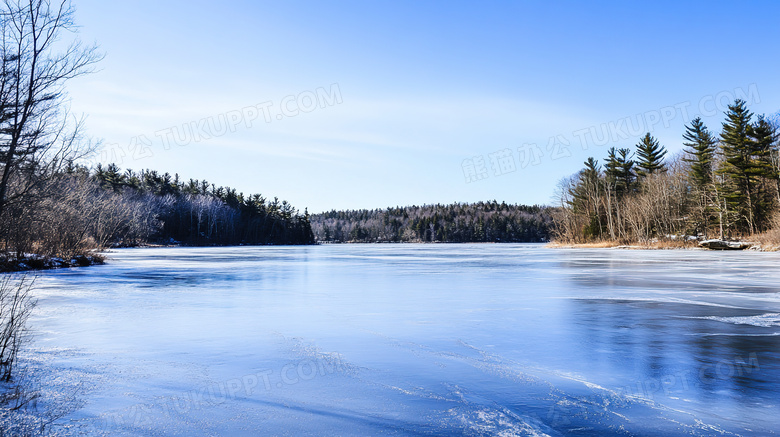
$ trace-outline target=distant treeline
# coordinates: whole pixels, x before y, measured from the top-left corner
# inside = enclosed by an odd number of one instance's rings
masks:
[[[152,243],[196,245],[314,244],[308,213],[301,214],[286,201],[268,200],[258,194],[246,196],[229,187],[218,187],[203,180],[181,181],[178,176],[149,170],[122,172],[116,165],[98,166],[94,169],[68,164],[59,172],[43,178],[28,191],[21,201],[8,203],[0,223],[0,233],[5,251],[18,254],[31,253],[52,256],[72,256],[92,249],[118,245],[132,245]]]
[[[370,210],[331,211],[311,216],[311,226],[317,241],[338,243],[347,242],[450,242],[454,243],[475,242],[548,242],[552,221],[550,208],[541,206],[512,205],[493,201],[464,204],[412,206]]]
[[[247,196],[229,187],[219,187],[204,180],[190,179],[185,182],[179,179],[179,175],[161,174],[152,170],[146,170],[136,173],[131,170],[120,173],[118,167],[112,164],[105,168],[98,165],[92,175],[102,188],[118,193],[126,192],[132,197],[153,195],[156,214],[161,226],[151,238],[164,241],[173,240],[191,245],[282,244],[313,244],[314,240],[307,211],[302,214],[286,201],[268,200],[258,193]]]
[[[733,238],[752,236],[771,242],[780,227],[780,119],[753,115],[742,100],[738,100],[728,107],[719,133],[712,133],[699,118],[692,120],[682,138],[683,154],[666,160],[666,149],[648,132],[632,150],[628,148],[610,149],[602,167],[595,158],[589,158],[580,172],[562,181],[559,191],[561,207],[556,214],[556,239],[571,242],[606,240],[625,242],[644,242],[654,239],[672,239],[682,236]]]

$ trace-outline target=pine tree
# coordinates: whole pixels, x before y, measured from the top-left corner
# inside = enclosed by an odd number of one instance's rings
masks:
[[[605,174],[607,183],[612,185],[616,185],[620,174],[620,170],[621,166],[618,160],[617,153],[616,149],[613,147],[608,150],[608,155],[605,161]]]
[[[753,233],[757,230],[756,216],[757,208],[757,187],[759,183],[759,178],[764,172],[760,163],[754,153],[759,152],[754,140],[750,138],[752,113],[746,108],[745,101],[739,99],[727,108],[726,119],[722,126],[721,141],[724,160],[718,172],[726,177],[729,182],[726,186],[725,198],[732,210],[736,211],[738,215],[737,224],[741,230]]]
[[[720,202],[717,195],[718,191],[713,178],[713,162],[715,157],[717,141],[698,116],[691,122],[690,126],[686,126],[686,131],[683,136],[686,155],[681,159],[685,162],[689,163],[688,176],[692,186],[691,195],[692,202],[690,213],[690,226],[694,233],[700,233],[706,236],[713,221],[715,212],[721,212],[719,208]],[[722,213],[717,216],[722,218]]]
[[[757,121],[749,127],[748,134],[750,141],[751,155],[753,159],[753,164],[750,172],[757,180],[754,210],[755,220],[758,230],[762,230],[768,222],[773,204],[773,193],[777,187],[777,174],[772,162],[772,149],[777,139],[777,135],[775,129],[763,116],[759,116]]]
[[[755,160],[755,166],[759,175],[763,176],[770,175],[771,170],[771,156],[772,148],[777,139],[777,133],[774,127],[766,120],[764,116],[759,116],[757,121],[748,128],[748,136],[750,140],[751,154]]]
[[[569,205],[576,210],[587,212],[592,210],[591,203],[593,202],[593,198],[597,196],[600,190],[601,181],[600,176],[600,168],[596,159],[589,157],[584,163],[585,167],[579,172],[578,178],[576,184],[570,190],[571,198]]]
[[[637,150],[636,173],[638,177],[645,177],[653,173],[665,171],[665,165],[663,159],[667,152],[665,148],[659,144],[657,140],[648,132],[640,141],[636,146]]]
[[[588,181],[589,183],[594,184],[598,181],[600,172],[598,161],[593,158],[594,157],[590,157],[584,162],[585,168],[583,172],[584,179]]]
[[[634,188],[634,183],[636,179],[636,175],[634,170],[635,162],[630,154],[630,150],[627,148],[622,148],[618,150],[620,168],[621,172],[620,173],[622,184],[626,192],[631,192]]]
[[[126,185],[134,190],[139,190],[141,186],[141,182],[137,175],[133,171],[132,169],[127,169],[125,172],[123,177]]]
[[[769,148],[769,161],[771,164],[772,176],[774,180],[776,201],[777,206],[780,206],[780,112],[778,112],[769,119],[769,124],[774,134],[774,141]]]
[[[692,121],[690,126],[686,126],[686,131],[682,138],[687,141],[682,144],[687,148],[685,152],[689,155],[682,160],[691,163],[690,172],[691,179],[697,187],[701,189],[712,182],[712,165],[716,148],[716,140],[698,116]]]
[[[109,188],[117,192],[121,190],[125,183],[124,175],[120,171],[118,165],[111,163],[105,169],[98,164],[96,171],[96,178],[104,188]]]
[[[588,223],[583,231],[584,236],[587,238],[600,236],[602,231],[602,225],[600,211],[599,213],[600,200],[603,190],[603,185],[600,168],[598,161],[591,157],[584,162],[585,168],[580,172],[578,182],[571,192],[572,202],[570,206],[576,211],[587,214],[588,218]]]
[[[633,190],[636,176],[634,172],[634,162],[630,154],[630,150],[626,148],[616,149],[613,147],[608,152],[608,157],[605,163],[605,171],[607,178],[607,182],[615,186],[615,190],[617,194],[624,194]]]

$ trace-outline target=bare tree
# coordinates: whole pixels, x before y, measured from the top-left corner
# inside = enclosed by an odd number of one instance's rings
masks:
[[[85,46],[76,40],[67,45],[61,41],[64,33],[74,30],[72,6],[68,0],[3,0],[0,17],[0,218],[9,202],[24,198],[35,187],[39,177],[56,172],[65,162],[82,157],[85,151],[81,146],[81,120],[72,121],[64,104],[64,85],[69,80],[89,72],[101,57],[94,46]],[[13,179],[19,179],[14,191],[9,190]]]
[[[25,324],[36,302],[31,297],[32,282],[23,277],[17,281],[10,276],[6,275],[0,281],[0,381],[7,382],[11,380],[12,374],[18,351],[26,338],[27,333]]]

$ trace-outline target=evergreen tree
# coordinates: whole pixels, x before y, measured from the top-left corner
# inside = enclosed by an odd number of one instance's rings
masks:
[[[603,187],[599,162],[590,156],[584,163],[585,167],[579,174],[578,182],[571,191],[571,206],[574,210],[588,215],[588,223],[583,231],[585,238],[596,237],[601,235],[602,228],[601,215],[599,210]]]
[[[759,116],[757,121],[749,128],[748,132],[753,160],[753,167],[750,172],[758,179],[755,206],[755,220],[760,231],[764,229],[770,217],[776,191],[778,187],[778,175],[772,161],[773,148],[777,139],[777,134],[774,127],[763,116]]]
[[[697,187],[701,189],[712,182],[712,167],[714,156],[716,149],[716,140],[698,116],[692,121],[690,126],[686,126],[686,131],[683,137],[686,142],[683,143],[686,148],[687,157],[683,158],[684,161],[691,163],[690,172],[691,179]]]
[[[124,174],[125,184],[129,187],[135,190],[139,190],[141,187],[141,182],[138,176],[131,169],[127,169]]]
[[[690,229],[692,233],[707,235],[716,211],[722,225],[723,211],[720,211],[720,201],[718,197],[718,189],[713,183],[713,163],[717,147],[716,140],[698,116],[686,127],[686,131],[683,135],[685,150],[685,154],[681,160],[690,164],[687,174],[692,186],[691,194]]]
[[[752,233],[756,232],[756,187],[758,183],[757,177],[759,172],[753,155],[754,147],[750,135],[752,114],[745,105],[745,101],[737,99],[733,104],[729,106],[720,136],[723,155],[724,160],[718,172],[726,177],[728,182],[725,187],[725,197],[732,211],[738,214],[737,223],[741,230]]]
[[[776,205],[780,207],[780,112],[778,112],[769,119],[769,124],[771,127],[774,134],[774,142],[769,148],[769,160],[771,164],[772,172],[772,176],[774,179],[775,187]]]
[[[648,132],[640,141],[636,146],[637,150],[636,173],[638,177],[645,177],[656,172],[660,172],[665,171],[665,165],[663,159],[667,152],[665,148],[659,144],[657,140]]]
[[[125,182],[125,177],[120,171],[117,165],[113,163],[104,168],[99,164],[97,165],[94,177],[100,183],[101,187],[111,189],[115,191],[120,191]]]
[[[755,160],[755,166],[759,175],[764,176],[771,175],[772,170],[771,161],[771,153],[777,139],[777,133],[774,127],[766,120],[764,116],[759,116],[757,121],[748,128],[748,135],[750,140],[751,154]]]
[[[616,193],[620,195],[627,193],[633,190],[635,178],[634,167],[634,162],[630,154],[630,150],[626,148],[616,149],[614,147],[609,149],[608,153],[608,157],[605,162],[605,171],[608,183],[612,184],[615,188]]]
[[[616,149],[613,147],[608,150],[608,155],[605,161],[605,170],[606,182],[612,185],[616,185],[620,172],[621,167],[618,161]]]
[[[597,160],[590,156],[584,163],[585,167],[582,172],[582,180],[590,191],[597,191],[600,184],[600,167]]]

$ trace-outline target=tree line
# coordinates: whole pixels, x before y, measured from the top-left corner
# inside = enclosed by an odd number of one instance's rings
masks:
[[[134,245],[151,243],[195,245],[280,244],[313,244],[314,240],[307,211],[302,214],[286,201],[269,200],[259,194],[246,196],[229,187],[220,187],[203,180],[188,179],[185,183],[176,175],[149,170],[121,172],[114,163],[105,167],[99,165],[93,169],[68,163],[61,172],[48,178],[35,193],[35,198],[7,208],[0,224],[3,247],[8,251],[55,256],[71,256],[97,248],[120,245]]]
[[[552,219],[549,207],[539,206],[513,205],[494,201],[488,202],[462,203],[415,206],[368,210],[331,211],[311,216],[312,229],[317,240],[321,242],[339,243],[350,242],[363,243],[386,242],[537,242],[548,241]]]
[[[702,238],[738,238],[763,233],[780,225],[780,145],[778,121],[750,112],[744,101],[738,99],[728,107],[719,134],[712,133],[699,117],[687,124],[682,139],[683,153],[667,158],[667,151],[649,132],[642,138],[633,151],[628,148],[609,148],[603,167],[592,156],[586,160],[582,171],[561,181],[558,192],[561,207],[555,215],[555,237],[560,241],[577,242],[604,240],[627,242],[645,242],[649,240],[687,236]]]
[[[185,182],[179,179],[179,175],[161,174],[152,170],[143,170],[137,174],[130,169],[121,174],[116,164],[104,168],[98,165],[92,175],[102,188],[117,192],[129,192],[131,197],[152,195],[157,198],[153,203],[158,204],[157,219],[162,223],[156,239],[171,240],[191,245],[278,244],[314,244],[314,239],[307,210],[301,213],[289,203],[276,197],[270,200],[259,194],[245,195],[229,187],[222,187],[210,184],[205,180],[190,179]]]

